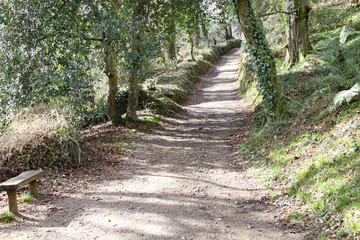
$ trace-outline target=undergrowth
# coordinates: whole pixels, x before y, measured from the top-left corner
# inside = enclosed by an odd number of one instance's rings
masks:
[[[359,93],[360,75],[360,45],[359,10],[355,8],[346,10],[345,6],[337,5],[332,9],[320,6],[314,9],[314,16],[321,17],[331,27],[323,29],[314,24],[312,39],[314,51],[291,69],[280,70],[279,79],[279,84],[282,88],[283,98],[287,106],[287,111],[278,123],[267,123],[263,116],[261,100],[256,103],[254,118],[254,126],[247,139],[239,148],[243,154],[251,163],[251,170],[266,185],[273,191],[273,201],[292,201],[298,208],[289,217],[289,221],[299,222],[308,221],[327,230],[323,236],[330,235],[337,238],[352,238],[357,239],[360,235],[360,103]],[[249,99],[255,99],[257,95],[251,74],[244,72],[240,74],[242,94],[247,94]],[[335,14],[345,17],[339,22],[332,24],[338,18],[330,19]]]
[[[0,138],[0,181],[5,180],[6,177],[13,176],[27,169],[35,169],[47,167],[59,166],[63,167],[81,164],[81,152],[80,137],[76,129],[71,126],[64,115],[55,110],[50,109],[46,107],[36,107],[38,108],[23,109],[10,123]]]

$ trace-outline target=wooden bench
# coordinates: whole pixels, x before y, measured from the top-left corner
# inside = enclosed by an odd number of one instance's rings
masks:
[[[37,179],[43,176],[45,171],[41,170],[30,170],[32,171],[27,171],[0,184],[0,191],[7,191],[9,208],[9,211],[15,214],[18,214],[17,197],[16,190],[21,187],[29,183],[30,188],[30,192],[33,197],[38,197],[38,188]]]

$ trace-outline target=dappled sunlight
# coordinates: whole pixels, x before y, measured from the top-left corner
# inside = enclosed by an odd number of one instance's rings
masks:
[[[71,196],[60,201],[51,207],[52,212],[35,227],[46,232],[55,239],[59,235],[63,240],[75,235],[85,239],[158,239],[162,240],[177,239],[266,239],[287,239],[287,235],[275,225],[270,208],[264,204],[263,198],[268,193],[239,172],[237,165],[238,159],[228,142],[229,138],[242,128],[240,120],[248,112],[247,108],[239,101],[235,82],[237,65],[240,51],[236,50],[220,62],[220,67],[216,67],[209,74],[194,100],[175,118],[165,118],[158,127],[140,133],[111,137],[111,144],[122,143],[126,140],[132,143],[123,156],[114,155],[123,159],[125,167],[108,179],[96,182],[91,188],[74,191]],[[26,229],[31,226],[22,226]]]

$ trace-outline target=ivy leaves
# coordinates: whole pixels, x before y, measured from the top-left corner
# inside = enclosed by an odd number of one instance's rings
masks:
[[[256,71],[256,77],[258,80],[257,86],[263,98],[269,117],[279,118],[281,109],[280,92],[277,81],[277,74],[273,55],[267,42],[260,20],[256,17],[250,0],[234,0],[235,5],[241,27],[249,45],[248,50],[251,56],[249,66]]]

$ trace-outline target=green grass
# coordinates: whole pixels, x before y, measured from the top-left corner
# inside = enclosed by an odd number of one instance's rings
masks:
[[[318,234],[320,239],[326,239],[329,234],[336,234],[341,238],[348,236],[360,237],[360,99],[357,95],[349,102],[330,110],[329,106],[334,103],[334,96],[341,91],[350,89],[356,83],[360,82],[360,29],[354,27],[359,21],[360,12],[351,10],[348,16],[332,26],[333,16],[339,15],[341,8],[337,6],[332,9],[327,9],[323,7],[314,8],[312,13],[319,18],[315,21],[323,21],[331,27],[315,26],[312,37],[314,51],[291,69],[284,69],[279,71],[279,84],[282,88],[282,93],[287,105],[287,114],[277,123],[269,123],[264,120],[260,101],[255,109],[253,124],[253,128],[248,135],[247,139],[239,148],[244,157],[251,162],[251,172],[266,186],[272,191],[272,201],[289,201],[299,207],[289,216],[289,220],[296,221],[306,218],[311,217],[310,223],[329,229],[336,226],[333,230]],[[241,92],[250,99],[256,95],[253,85],[247,83],[247,88]]]
[[[292,214],[287,218],[291,220],[292,219],[296,220],[300,220],[304,218],[304,213],[297,212]]]
[[[0,216],[0,223],[3,224],[7,224],[12,222],[16,220],[15,219],[13,215],[11,214],[5,213],[1,213]]]
[[[22,193],[20,197],[20,200],[24,202],[31,202],[35,199],[34,198],[30,193]]]

